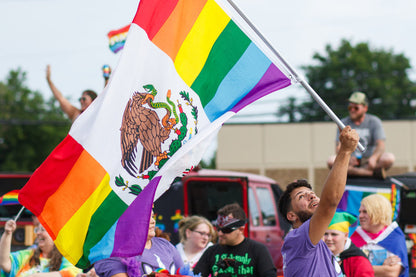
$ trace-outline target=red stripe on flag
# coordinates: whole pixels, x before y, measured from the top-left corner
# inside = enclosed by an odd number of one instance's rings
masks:
[[[178,0],[173,1],[159,0],[154,0],[150,1],[140,1],[140,3],[133,22],[141,27],[147,33],[150,40],[152,40],[155,35],[167,20],[177,4]],[[191,0],[189,1],[195,1]]]
[[[19,197],[19,202],[37,216],[41,213],[48,199],[60,186],[64,181],[83,151],[83,147],[74,139],[69,134],[52,152],[48,157],[34,173],[25,186],[20,190]]]
[[[128,31],[130,27],[130,24],[126,26],[119,29],[110,31],[107,35],[109,39],[114,36]]]

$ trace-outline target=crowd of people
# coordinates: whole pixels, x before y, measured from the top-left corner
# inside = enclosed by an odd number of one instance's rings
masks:
[[[363,198],[358,211],[358,226],[352,234],[349,234],[350,226],[357,223],[357,218],[349,213],[336,211],[345,189],[346,181],[349,175],[383,177],[384,171],[390,167],[394,161],[394,155],[384,152],[384,144],[385,136],[379,119],[366,113],[368,108],[368,100],[364,93],[354,92],[349,99],[349,117],[344,119],[346,127],[338,132],[335,156],[328,161],[330,170],[319,198],[307,180],[299,179],[289,184],[279,199],[278,212],[293,227],[285,236],[282,250],[284,276],[339,276],[356,277],[409,276],[409,269],[405,236],[396,222],[392,222],[392,211],[391,204],[384,196],[373,194]],[[240,205],[233,203],[218,209],[216,221],[212,223],[206,218],[196,215],[183,218],[179,223],[180,242],[175,246],[170,242],[169,235],[158,229],[152,211],[146,243],[142,255],[126,258],[112,257],[98,261],[88,272],[83,273],[60,254],[52,239],[39,222],[35,220],[36,244],[28,249],[11,253],[12,234],[16,229],[16,223],[13,219],[6,222],[0,241],[0,261],[1,277],[43,277],[136,277],[147,276],[161,268],[173,275],[180,273],[187,276],[218,277],[233,276],[238,277],[247,276],[276,277],[277,271],[269,251],[264,245],[245,236],[245,231],[248,221],[246,213]],[[97,97],[85,90],[81,99],[81,109],[77,109],[69,103],[51,81],[49,65],[47,71],[47,79],[53,93],[58,100],[64,112],[73,120]],[[359,140],[365,143],[366,151],[360,158],[356,150]]]

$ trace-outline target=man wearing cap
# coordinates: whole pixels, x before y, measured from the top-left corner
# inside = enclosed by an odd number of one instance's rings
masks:
[[[348,100],[349,102],[348,108],[349,116],[342,119],[342,122],[346,125],[352,126],[350,128],[356,129],[360,137],[360,142],[365,148],[364,153],[357,149],[353,154],[350,161],[348,172],[349,176],[358,176],[373,177],[383,179],[385,178],[385,170],[391,167],[395,159],[394,154],[385,152],[385,141],[386,137],[384,131],[381,120],[377,116],[367,113],[368,109],[368,100],[366,95],[362,92],[353,92]],[[336,153],[339,151],[339,129],[337,132]],[[331,156],[328,160],[328,167],[331,168],[334,160],[334,156]]]
[[[276,277],[277,273],[270,254],[267,248],[263,244],[244,237],[244,232],[246,221],[246,215],[243,209],[237,204],[229,204],[217,211],[218,216],[215,224],[218,231],[218,243],[212,246],[206,250],[196,265],[193,270],[194,274],[201,273],[201,277],[214,276],[223,277],[227,276],[238,277],[252,276],[265,277]]]
[[[346,212],[336,212],[324,236],[324,241],[334,255],[336,260],[340,265],[342,271],[346,277],[370,277],[374,276],[374,270],[365,253],[352,243],[350,238],[348,237],[350,225],[356,222],[357,218]]]
[[[319,277],[323,276],[330,277],[337,277],[342,275],[339,265],[334,259],[332,254],[322,239],[335,213],[344,191],[346,183],[349,160],[358,143],[359,138],[357,132],[347,125],[342,131],[340,135],[341,146],[336,158],[333,166],[328,175],[323,187],[320,198],[313,192],[310,184],[305,180],[298,180],[289,184],[279,199],[279,214],[292,225],[293,229],[286,235],[282,249],[284,277],[291,277],[298,276]]]

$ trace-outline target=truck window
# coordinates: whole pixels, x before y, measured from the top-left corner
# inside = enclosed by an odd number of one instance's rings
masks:
[[[249,188],[249,210],[252,221],[253,226],[259,226],[260,216],[260,214],[257,205],[252,188]]]
[[[271,197],[271,194],[268,188],[258,187],[257,186],[256,191],[263,219],[263,225],[266,226],[275,226],[276,224],[276,217],[273,200]]]
[[[203,181],[197,180],[199,181],[190,181],[188,184],[187,191],[190,215],[201,215],[211,220],[215,220],[217,216],[217,210],[226,205],[226,204],[237,203],[243,207],[243,188],[241,182],[223,182]]]

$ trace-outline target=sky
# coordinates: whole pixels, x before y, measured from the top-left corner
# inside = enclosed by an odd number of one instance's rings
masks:
[[[83,90],[92,89],[100,93],[104,83],[101,68],[105,63],[115,68],[121,53],[115,54],[109,50],[107,35],[109,31],[123,27],[132,21],[138,6],[138,0],[74,0],[70,1],[58,0],[0,0],[0,80],[4,81],[10,70],[20,68],[27,73],[27,85],[30,89],[40,91],[46,99],[52,96],[45,78],[46,65],[51,64],[53,82],[75,106],[79,106],[78,99]],[[410,59],[412,67],[416,67],[416,38],[414,34],[416,23],[416,0],[399,0],[395,1],[377,0],[358,1],[302,0],[285,1],[269,0],[233,0],[236,4],[255,25],[292,67],[302,74],[301,66],[313,63],[312,57],[315,52],[324,53],[325,46],[330,43],[335,49],[343,38],[350,40],[354,44],[367,41],[373,49],[393,50],[395,54],[402,53]],[[274,122],[278,119],[273,115],[280,104],[284,104],[286,99],[292,96],[300,100],[306,97],[306,92],[299,84],[277,92],[247,107],[230,122],[252,121],[263,122]],[[411,75],[416,75],[413,69]]]
[[[52,96],[45,78],[46,65],[51,64],[53,82],[74,105],[79,107],[78,99],[83,90],[92,89],[100,93],[104,84],[101,68],[105,63],[115,68],[121,53],[115,54],[109,50],[107,35],[109,31],[123,27],[132,21],[138,6],[138,0],[74,0],[70,1],[58,0],[0,0],[0,80],[4,82],[10,70],[20,68],[27,73],[27,86],[42,93],[46,99]],[[270,42],[273,46],[298,73],[302,75],[301,66],[313,63],[312,57],[315,52],[324,53],[325,45],[330,44],[336,49],[342,39],[348,39],[353,43],[366,42],[374,49],[392,50],[396,54],[402,53],[410,59],[412,67],[416,68],[416,38],[414,34],[416,23],[416,1],[412,0],[364,0],[337,1],[329,0],[295,0],[289,1],[267,0],[234,0],[235,3]],[[283,105],[288,97],[295,97],[299,102],[307,96],[306,92],[298,83],[290,87],[274,93],[252,104],[241,111],[229,122],[275,122],[279,120],[274,114],[279,105]],[[416,75],[413,68],[411,76]]]

